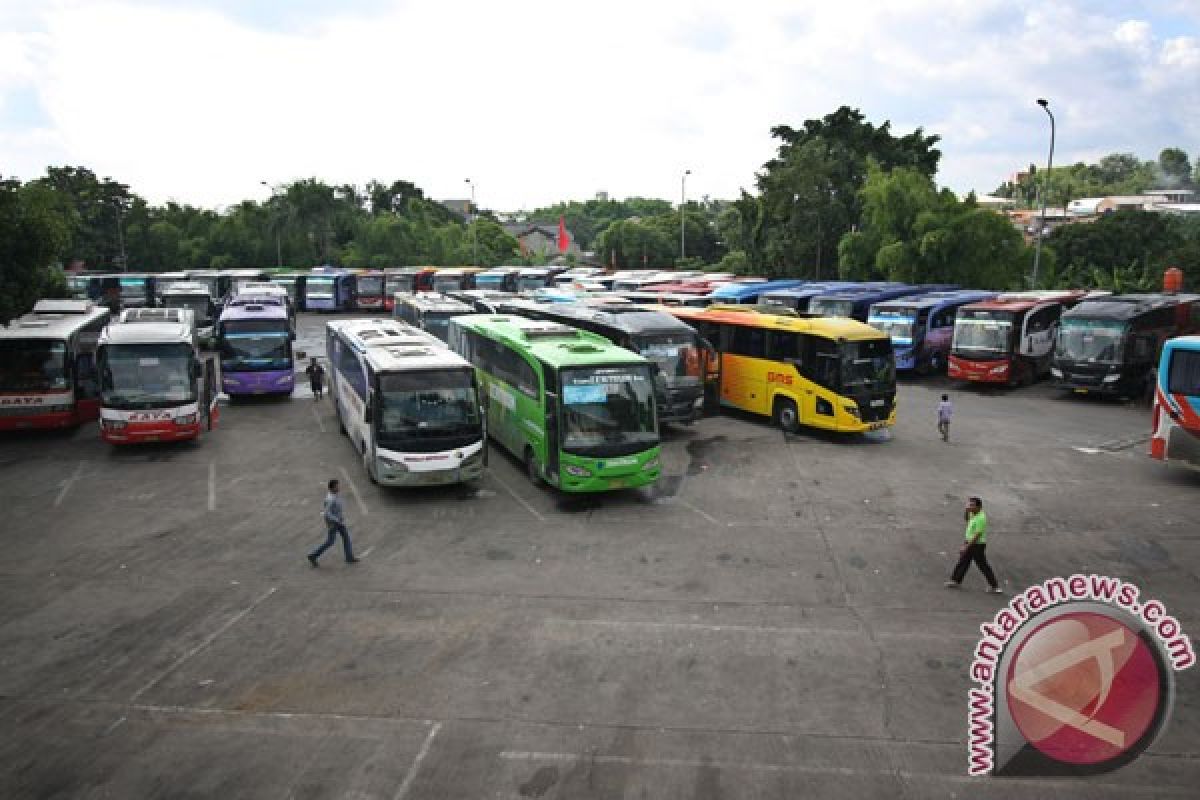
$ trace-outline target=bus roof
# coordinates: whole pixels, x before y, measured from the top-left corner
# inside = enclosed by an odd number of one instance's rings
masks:
[[[760,295],[770,291],[794,288],[806,285],[809,281],[795,279],[788,279],[784,280],[773,280],[757,282],[742,282],[728,283],[715,288],[709,296],[719,299],[738,299],[755,295]]]
[[[472,315],[453,318],[454,323],[499,340],[529,353],[554,368],[616,364],[645,364],[650,363],[640,355],[614,345],[604,337],[557,323],[534,320],[512,315]]]
[[[98,320],[108,319],[110,314],[107,308],[93,306],[90,310],[82,313],[71,312],[63,313],[36,312],[24,315],[13,320],[5,327],[0,327],[0,339],[66,339],[84,327]]]
[[[120,324],[128,324],[132,323],[143,324],[174,323],[184,324],[191,326],[194,320],[194,314],[191,309],[173,308],[134,308],[122,311],[116,322]]]
[[[220,316],[220,321],[244,319],[276,319],[288,321],[288,310],[280,303],[276,302],[233,302],[225,307]],[[248,300],[252,298],[241,297],[234,300]]]
[[[194,345],[193,329],[189,323],[178,321],[155,321],[151,322],[121,322],[108,325],[100,335],[99,345],[134,344],[170,344],[174,343]]]
[[[666,309],[668,313],[686,322],[709,322],[805,333],[833,339],[859,340],[888,339],[888,335],[866,324],[850,318],[810,317],[796,317],[767,314],[751,310],[714,309],[710,307],[705,309],[677,308]]]
[[[166,285],[159,294],[165,295],[197,295],[201,294],[208,297],[208,289],[206,285],[197,282],[177,281]]]
[[[545,305],[530,309],[531,313],[560,318],[564,324],[570,325],[572,320],[588,321],[613,328],[619,331],[631,334],[658,332],[691,332],[690,326],[669,314],[658,310],[651,310],[631,305],[607,305],[590,306],[572,303],[564,304]]]
[[[1152,294],[1132,294],[1087,298],[1063,314],[1064,318],[1106,319],[1113,320],[1130,320],[1149,312],[1166,308],[1173,308],[1179,305],[1200,302],[1200,295],[1150,293]]]
[[[1164,344],[1164,349],[1169,350],[1179,349],[1200,351],[1200,335],[1186,335],[1169,339]]]
[[[819,295],[815,298],[835,300],[851,300],[856,302],[869,301],[876,298],[880,302],[925,294],[929,292],[940,291],[954,291],[960,288],[954,285],[941,284],[919,285],[896,284],[888,286],[877,286],[865,285],[853,287],[834,289]]]
[[[434,311],[461,314],[471,313],[472,308],[461,301],[442,294],[431,292],[424,292],[415,295],[403,294],[398,295],[397,302],[416,307],[419,311]]]
[[[1082,299],[1088,294],[1084,291],[1056,290],[1054,291],[1027,291],[1003,293],[990,300],[973,303],[963,306],[964,310],[981,310],[1023,312],[1031,309],[1038,305],[1049,302],[1058,301],[1070,306]]]
[[[64,299],[49,298],[36,301],[32,314],[89,314],[95,310],[96,306],[91,300],[81,299]]]
[[[940,291],[924,294],[891,299],[877,303],[873,306],[873,310],[880,311],[888,311],[913,310],[918,311],[939,308],[949,305],[981,302],[995,297],[998,293],[981,290],[958,290],[956,291]]]
[[[327,322],[327,327],[361,355],[376,372],[392,372],[437,369],[470,368],[470,363],[449,349],[437,338],[402,321],[389,319],[347,319]]]

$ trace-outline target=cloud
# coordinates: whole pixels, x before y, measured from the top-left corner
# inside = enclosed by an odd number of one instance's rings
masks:
[[[1200,107],[1200,57],[1195,18],[1166,2],[1150,3],[1144,19],[1130,19],[1121,4],[927,0],[818,4],[801,10],[789,0],[764,0],[750,8],[717,3],[665,4],[615,0],[601,5],[548,2],[442,4],[359,0],[330,13],[317,1],[285,6],[259,2],[104,2],[57,2],[1,21],[0,50],[0,146],[11,172],[33,178],[49,164],[78,163],[130,183],[149,198],[223,205],[266,194],[260,183],[315,176],[337,183],[409,178],[437,197],[464,196],[467,176],[477,182],[480,204],[497,208],[527,207],[606,190],[615,195],[677,196],[681,171],[689,167],[688,195],[734,196],[775,149],[769,127],[824,115],[842,104],[858,106],[873,123],[891,119],[898,134],[920,127],[943,136],[941,181],[960,191],[993,188],[1015,169],[1044,158],[1048,122],[1033,98],[1048,96],[1058,121],[1060,159],[1127,149],[1151,158],[1165,145],[1198,149],[1200,118],[1181,110]]]

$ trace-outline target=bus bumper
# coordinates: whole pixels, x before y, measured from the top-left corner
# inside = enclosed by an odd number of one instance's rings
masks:
[[[917,365],[917,361],[914,349],[894,349],[895,366],[897,370],[911,370],[915,369]]]
[[[278,371],[258,373],[236,373],[222,376],[222,390],[229,395],[261,395],[282,393],[287,394],[293,392],[295,380],[294,373],[289,370],[282,374]]]
[[[947,374],[949,378],[973,382],[994,383],[1008,383],[1010,376],[1011,366],[1009,361],[989,361],[975,362],[958,359],[952,356],[949,362]]]
[[[1106,396],[1127,395],[1142,392],[1141,387],[1137,386],[1122,373],[1106,374],[1086,374],[1073,371],[1069,368],[1055,366],[1050,369],[1054,388],[1083,394],[1092,393]]]
[[[660,450],[656,448],[650,452],[630,456],[593,459],[575,457],[565,453],[561,454],[557,488],[563,492],[580,493],[599,492],[640,487],[652,484],[657,481],[661,473]]]
[[[701,388],[692,391],[680,392],[671,392],[667,398],[661,398],[657,409],[659,423],[690,423],[702,416],[703,410],[703,397]]]
[[[0,431],[66,428],[78,424],[78,419],[72,411],[50,412],[42,411],[38,413],[7,413],[0,417]]]
[[[201,426],[199,421],[186,424],[178,424],[173,422],[159,423],[127,423],[118,427],[108,420],[101,423],[101,435],[103,440],[111,444],[130,444],[183,441],[199,438]]]
[[[442,467],[430,469],[411,469],[390,458],[376,459],[374,479],[381,485],[392,487],[414,487],[450,485],[482,479],[485,470],[481,448],[474,453],[462,459],[456,466],[448,468]]]

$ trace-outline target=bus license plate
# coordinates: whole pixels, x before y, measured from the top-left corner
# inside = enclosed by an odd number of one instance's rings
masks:
[[[1084,395],[1088,394],[1089,389],[1081,388],[1077,388],[1073,391],[1078,394],[1084,394]]]
[[[155,442],[160,440],[160,437],[156,435],[151,435],[144,437],[144,441],[151,442]]]
[[[609,479],[608,484],[610,488],[618,489],[619,488],[625,488],[627,485],[627,481],[619,478]]]
[[[886,427],[886,423],[880,422],[872,423],[869,428],[870,431],[877,431],[882,429]]]
[[[885,404],[885,400],[881,399],[875,399],[870,402],[870,407],[883,407]]]

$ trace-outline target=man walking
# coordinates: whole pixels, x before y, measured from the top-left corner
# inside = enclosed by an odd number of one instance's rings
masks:
[[[337,479],[333,479],[328,482],[328,492],[324,500],[322,516],[327,527],[327,539],[323,544],[307,556],[309,562],[314,568],[318,566],[318,558],[335,543],[337,536],[341,536],[346,564],[358,563],[358,559],[354,556],[350,537],[344,521],[343,508],[339,493],[339,483]]]
[[[950,580],[945,583],[946,588],[959,588],[972,561],[977,565],[989,585],[988,592],[998,594],[1003,593],[986,558],[986,542],[987,520],[981,499],[977,497],[970,497],[964,513],[967,524],[965,534],[965,541],[960,552],[960,557],[954,569]]]
[[[947,394],[943,394],[937,408],[937,428],[944,442],[948,442],[949,431],[951,419],[953,415],[953,407]]]
[[[316,357],[314,356],[305,371],[308,377],[312,391],[314,401],[319,401],[323,394],[323,380],[325,372],[323,368],[318,362]]]

